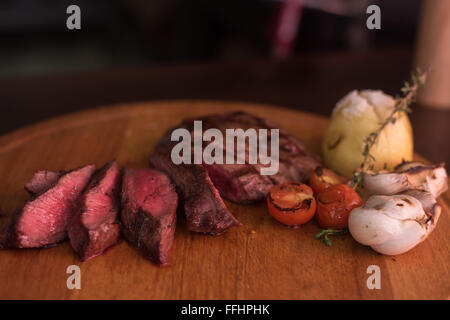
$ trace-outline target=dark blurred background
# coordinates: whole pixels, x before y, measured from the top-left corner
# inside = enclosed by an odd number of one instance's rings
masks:
[[[57,73],[165,63],[174,63],[205,60],[211,61],[253,58],[285,59],[304,52],[346,51],[371,50],[392,47],[413,48],[420,9],[420,0],[383,0],[376,1],[356,0],[306,0],[302,1],[248,0],[122,0],[69,1],[61,0],[1,0],[0,8],[0,75],[23,75]],[[382,29],[374,32],[365,28],[367,5],[377,3],[382,8]],[[76,4],[81,8],[82,20],[82,30],[69,32],[66,27],[66,7],[71,4]],[[285,26],[293,30],[286,33],[293,40],[283,41],[283,36],[277,36]]]
[[[71,0],[1,0],[0,6],[0,134],[49,117],[102,105],[145,100],[172,99],[213,99],[261,102],[328,115],[339,98],[354,89],[380,89],[395,95],[414,66],[418,35],[424,4],[433,2],[433,11],[439,15],[444,11],[436,3],[444,4],[449,18],[450,7],[445,0],[266,0]],[[415,130],[417,150],[435,161],[449,159],[448,144],[450,111],[437,111],[416,106],[412,118]],[[81,30],[67,30],[66,25],[66,7],[76,3],[81,9]],[[370,30],[366,27],[367,7],[376,3],[381,9],[381,30]]]

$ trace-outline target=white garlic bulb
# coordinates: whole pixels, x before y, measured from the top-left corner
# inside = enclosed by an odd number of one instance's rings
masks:
[[[362,193],[364,198],[367,198],[372,195],[393,195],[408,190],[420,190],[429,192],[436,198],[441,194],[447,190],[447,174],[443,164],[437,165],[427,165],[417,162],[404,162],[395,168],[394,172],[373,174],[365,174],[362,185]]]
[[[349,217],[349,230],[353,238],[358,242],[364,245],[368,245],[377,252],[388,255],[397,255],[408,251],[427,238],[435,226],[439,217],[441,209],[437,203],[430,207],[431,211],[427,213],[425,212],[421,202],[417,198],[407,194],[389,195],[388,196],[376,195],[369,198],[364,206],[352,210]]]

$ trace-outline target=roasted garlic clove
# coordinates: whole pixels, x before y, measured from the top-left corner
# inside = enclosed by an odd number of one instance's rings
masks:
[[[425,165],[419,162],[404,162],[395,168],[394,172],[387,173],[383,172],[376,174],[365,174],[362,185],[361,191],[365,199],[373,195],[391,195],[410,190],[417,190],[428,191],[436,198],[441,194],[447,190],[447,174],[443,164],[437,165]]]
[[[406,175],[402,174],[394,173],[385,173],[375,174],[371,175],[366,173],[364,176],[362,185],[361,190],[362,196],[366,199],[373,195],[390,195],[399,193],[404,191],[408,189],[409,183]]]
[[[441,213],[442,209],[441,205],[437,201],[436,199],[430,192],[418,190],[409,190],[402,193],[404,195],[409,195],[417,199],[421,202],[422,207],[429,220],[429,233],[433,230],[436,225]]]
[[[413,197],[419,200],[426,214],[430,213],[432,212],[434,207],[437,203],[436,199],[430,192],[419,190],[410,190],[400,193],[403,195],[408,195]]]
[[[377,252],[388,255],[397,255],[408,251],[427,238],[435,226],[440,214],[440,206],[433,204],[432,208],[435,212],[426,213],[421,203],[417,198],[407,194],[400,194],[387,196],[379,195],[373,196],[369,198],[364,206],[355,209],[350,213],[349,220],[349,230],[353,238],[361,244],[370,246]]]
[[[402,174],[406,175],[410,185],[410,189],[414,189],[421,190],[429,192],[436,198],[448,189],[448,184],[447,173],[445,169],[444,163],[437,165],[426,165],[414,163],[410,163],[406,162],[406,163],[401,164],[395,169]]]

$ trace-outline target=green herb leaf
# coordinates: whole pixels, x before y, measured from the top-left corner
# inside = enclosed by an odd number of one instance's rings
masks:
[[[332,242],[330,238],[330,236],[339,236],[344,235],[348,233],[347,229],[341,229],[343,230],[328,228],[330,229],[325,229],[320,231],[320,232],[313,236],[314,239],[319,239],[325,244],[330,247],[332,246]]]

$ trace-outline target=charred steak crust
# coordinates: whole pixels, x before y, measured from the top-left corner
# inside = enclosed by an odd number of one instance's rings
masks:
[[[229,211],[221,198],[219,192],[214,186],[205,168],[200,165],[176,165],[171,161],[170,154],[171,146],[161,142],[150,156],[150,162],[152,166],[166,173],[176,185],[176,189],[180,197],[180,201],[183,206],[188,229],[192,231],[215,235],[221,234],[231,227],[240,224],[236,218]]]
[[[234,164],[215,164],[207,167],[213,181],[223,196],[229,200],[239,203],[252,203],[265,199],[269,191],[274,185],[286,182],[295,181],[305,182],[316,167],[320,165],[320,158],[306,150],[305,146],[296,138],[283,129],[268,120],[243,112],[235,112],[216,116],[208,116],[202,119],[204,130],[215,125],[221,125],[221,130],[224,132],[226,128],[239,128],[246,130],[250,128],[259,129],[267,129],[268,134],[271,129],[279,128],[279,169],[277,174],[265,176],[260,175],[260,164],[253,165],[249,164],[242,165]],[[271,138],[269,134],[268,138],[268,145],[270,145]],[[246,146],[246,153],[248,153],[248,146]],[[231,184],[234,188],[228,188]]]
[[[122,186],[121,207],[121,217],[124,238],[140,252],[143,256],[159,265],[164,265],[168,263],[170,250],[172,246],[173,242],[176,225],[176,213],[178,202],[178,196],[168,177],[164,173],[151,169],[134,169],[126,168],[124,172]]]
[[[100,169],[96,171],[81,199],[76,213],[69,223],[67,230],[71,245],[82,261],[86,261],[103,253],[104,251],[118,242],[120,237],[120,224],[118,219],[120,186],[121,180],[121,174],[116,160],[108,163]]]
[[[95,165],[88,165],[62,175],[54,185],[44,192],[34,197],[28,201],[22,209],[16,211],[0,236],[1,247],[6,248],[24,248],[43,247],[53,245],[67,238],[66,227],[74,212],[77,204],[95,169]]]
[[[192,133],[194,120],[201,120],[203,129],[217,128],[225,135],[225,130],[241,128],[245,131],[250,128],[257,129],[267,129],[268,135],[268,143],[270,147],[270,129],[279,128],[279,170],[277,174],[264,176],[260,174],[260,164],[216,164],[208,165],[204,164],[214,185],[223,197],[233,202],[246,204],[256,202],[265,199],[271,187],[277,184],[291,181],[304,182],[308,179],[312,171],[320,165],[320,158],[306,150],[305,146],[296,138],[284,130],[267,120],[244,112],[235,112],[205,116],[200,118],[186,120],[176,127],[169,130],[158,144],[158,150],[170,150],[177,142],[170,141],[171,132],[177,128],[184,128]],[[248,156],[248,143],[245,151]]]

